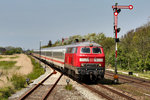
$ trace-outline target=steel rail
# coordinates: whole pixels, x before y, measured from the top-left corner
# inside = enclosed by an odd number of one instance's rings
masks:
[[[62,72],[60,76],[52,87],[46,94],[46,95],[43,96],[42,100],[46,100],[51,93],[53,91],[57,84],[60,80],[63,75],[63,74]]]
[[[147,83],[150,83],[150,81],[149,80],[137,77],[127,76],[128,75],[117,74],[120,76],[129,78],[139,81]],[[114,73],[110,71],[106,71],[106,73],[114,74]]]
[[[107,87],[101,84],[99,84],[97,85],[108,90],[116,94],[125,98],[129,100],[137,100],[133,98],[124,94],[117,91],[113,89]]]
[[[99,95],[100,95],[108,100],[114,100],[105,94],[91,87],[90,86],[83,83],[80,85],[82,85],[92,91],[98,94]]]
[[[95,93],[98,93],[96,94],[100,95],[105,98],[109,100],[113,100],[113,99],[104,93],[101,92],[91,87],[90,86],[83,83],[80,84],[82,85]],[[101,87],[106,89],[116,94],[125,98],[129,100],[136,100],[134,98],[130,97],[119,92],[105,86],[100,84],[98,84],[98,86],[102,86]],[[53,86],[46,94],[46,95],[43,96],[42,100],[46,100],[53,90],[59,81],[63,74],[61,74],[61,75]]]
[[[126,77],[127,76],[123,76],[117,75],[120,77],[118,78],[124,80],[128,81],[133,82],[140,85],[150,87],[150,84],[144,82],[143,84],[143,81],[137,80],[133,78],[134,79],[130,78]],[[105,73],[105,75],[112,76],[114,75],[111,73]],[[127,78],[128,78],[128,79],[127,80]],[[138,81],[140,82],[137,82]]]
[[[53,76],[53,72],[50,74],[44,79],[42,81],[36,85],[24,95],[18,100],[24,100],[34,91],[41,85],[43,84],[41,83],[44,83],[52,74]]]

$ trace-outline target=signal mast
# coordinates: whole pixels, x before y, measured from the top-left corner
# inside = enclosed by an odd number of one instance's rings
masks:
[[[117,70],[117,43],[119,42],[119,38],[117,37],[117,33],[119,33],[121,29],[122,28],[117,28],[118,20],[118,15],[121,11],[121,9],[128,9],[132,10],[133,8],[133,6],[132,5],[126,6],[121,6],[117,4],[119,3],[116,3],[116,4],[112,6],[114,15],[114,26],[115,40],[115,45],[116,43],[115,50],[115,68],[114,81],[116,83],[118,83],[118,79]]]

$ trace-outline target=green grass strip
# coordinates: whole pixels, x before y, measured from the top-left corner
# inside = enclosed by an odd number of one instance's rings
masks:
[[[1,56],[0,55],[0,59],[6,58]]]
[[[0,61],[0,68],[5,69],[9,69],[15,66],[16,62],[17,61]]]
[[[25,76],[17,74],[14,74],[11,79],[11,81],[15,88],[16,89],[18,90],[25,87],[25,85],[26,81]]]
[[[30,80],[36,79],[37,78],[41,75],[44,74],[44,69],[40,67],[38,62],[34,61],[36,60],[30,57],[33,65],[34,67],[33,68],[33,72],[32,72],[26,77],[30,78]]]
[[[16,56],[14,57],[10,57],[10,59],[15,59],[19,57],[20,56]]]

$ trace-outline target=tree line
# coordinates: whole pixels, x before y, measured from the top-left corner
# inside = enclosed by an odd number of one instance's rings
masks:
[[[19,54],[23,52],[22,48],[20,47],[14,47],[8,46],[10,47],[0,47],[0,54],[4,55],[8,55]]]

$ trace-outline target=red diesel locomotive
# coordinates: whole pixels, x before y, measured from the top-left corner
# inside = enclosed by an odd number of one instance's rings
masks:
[[[103,49],[101,45],[91,42],[79,42],[81,43],[77,43],[69,45],[53,47],[45,48],[41,49],[41,51],[39,50],[34,50],[34,51],[33,55],[41,59],[46,61],[51,64],[56,65],[54,66],[60,69],[64,72],[77,78],[82,79],[85,77],[89,77],[92,80],[94,80],[98,78],[104,78],[105,70],[105,57]],[[40,55],[41,53],[41,57]]]

